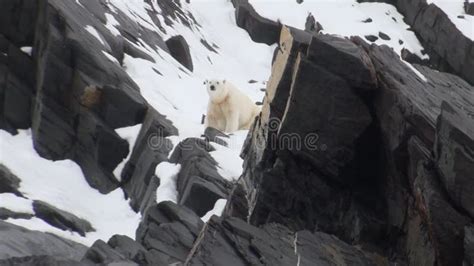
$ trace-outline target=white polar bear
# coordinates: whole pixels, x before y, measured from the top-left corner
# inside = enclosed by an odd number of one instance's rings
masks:
[[[206,126],[215,128],[222,131],[229,133],[244,129],[249,129],[255,118],[260,113],[260,107],[255,104],[250,98],[239,90],[236,86],[225,80],[210,80],[203,83],[207,85],[207,91],[209,95],[209,100],[206,119]]]

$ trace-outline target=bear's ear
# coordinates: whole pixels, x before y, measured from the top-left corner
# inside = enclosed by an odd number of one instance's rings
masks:
[[[208,82],[208,80],[205,80],[203,83],[205,86]]]

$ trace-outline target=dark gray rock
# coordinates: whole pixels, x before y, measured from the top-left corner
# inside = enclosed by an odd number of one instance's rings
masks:
[[[318,22],[316,20],[312,14],[310,13],[309,13],[306,19],[305,26],[305,31],[312,33],[318,33],[323,29],[322,25]]]
[[[167,264],[171,264],[175,263],[184,262],[196,239],[203,225],[201,219],[191,210],[183,206],[177,205],[171,202],[167,201],[150,207],[147,210],[144,217],[137,230],[136,237],[137,241],[143,245],[147,251]]]
[[[133,262],[126,259],[126,257],[113,249],[101,240],[97,240],[85,254],[81,261],[81,262],[95,264],[99,264],[108,265],[112,263],[122,265],[122,264],[127,265],[139,265]]]
[[[57,208],[45,202],[35,200],[33,203],[33,209],[35,213],[35,216],[43,220],[49,224],[53,226],[63,230],[67,230],[76,232],[82,236],[86,236],[86,233],[96,231],[89,222],[70,213],[66,211]]]
[[[260,228],[248,224],[241,220],[234,218],[221,219],[214,217],[205,226],[187,260],[186,265],[287,265],[335,265],[336,261],[342,265],[376,265],[377,261],[362,251],[332,236],[320,232],[313,234],[307,231],[302,231],[294,233],[279,224],[268,224]],[[380,262],[384,261],[381,257]]]
[[[441,112],[441,103],[446,100],[456,107],[464,109],[466,114],[474,114],[474,105],[468,99],[474,98],[474,88],[458,77],[447,73],[435,71],[426,67],[414,65],[424,77],[418,75],[400,60],[398,56],[387,46],[373,46],[368,51],[382,85],[378,87],[380,92],[375,101],[375,107],[382,131],[389,147],[393,151],[407,141],[407,135],[413,134],[419,137],[421,141],[431,148],[434,143],[436,119]],[[422,77],[426,78],[425,82]]]
[[[467,14],[473,16],[474,16],[474,2],[470,2],[467,0],[465,0],[464,5],[464,9],[466,13]]]
[[[469,219],[461,214],[448,203],[447,196],[443,190],[438,177],[434,171],[420,165],[418,165],[418,175],[414,184],[414,194],[417,208],[425,224],[429,225],[428,229],[428,233],[435,249],[437,261],[442,265],[462,265],[463,258],[464,228],[469,222]]]
[[[465,234],[464,241],[464,243],[465,263],[470,264],[474,264],[474,225],[469,225],[471,226],[466,226],[464,229]]]
[[[246,30],[249,34],[251,38],[254,42],[263,43],[270,45],[278,42],[281,29],[281,24],[262,17],[255,10],[248,2],[249,1],[233,1],[235,12],[236,22],[238,26]]]
[[[3,260],[0,260],[0,265],[5,266],[16,266],[20,265],[23,266],[92,266],[93,264],[75,261],[75,260],[52,256],[43,256],[39,255],[39,256],[16,257]]]
[[[139,93],[138,87],[119,64],[109,59],[102,51],[109,53],[120,61],[123,56],[123,40],[114,36],[103,23],[105,9],[99,2],[95,11],[87,10],[94,7],[94,3],[85,3],[87,8],[80,7],[76,2],[51,0],[38,2],[36,10],[38,17],[36,25],[36,37],[34,45],[36,68],[32,73],[37,79],[34,87],[37,89],[31,116],[34,147],[42,157],[53,160],[72,159],[80,165],[89,184],[103,193],[109,192],[119,186],[112,172],[128,153],[128,144],[114,132],[114,128],[134,125],[141,122],[146,108],[146,103]],[[101,41],[84,29],[86,25],[94,27],[100,35]]]
[[[469,117],[464,111],[451,106],[447,102],[443,102],[441,114],[438,118],[437,127],[435,149],[437,165],[443,183],[451,199],[461,208],[468,212],[471,217],[474,218],[474,180],[472,172],[474,168],[474,116]]]
[[[155,201],[156,197],[156,189],[159,184],[159,179],[154,177],[156,166],[160,163],[168,160],[168,155],[172,148],[172,143],[166,137],[178,134],[177,130],[167,118],[159,113],[151,107],[149,107],[133,149],[132,153],[121,174],[122,180],[122,186],[128,198],[130,198],[130,204],[135,211],[143,213],[147,207]]]
[[[33,217],[34,217],[34,215],[29,213],[25,213],[13,211],[6,208],[0,207],[0,220],[6,220],[11,218],[14,219],[29,219]]]
[[[80,260],[87,248],[82,245],[69,240],[67,240],[51,234],[35,231],[31,231],[26,229],[6,222],[0,221],[0,265],[2,260],[15,257],[42,256],[42,255],[59,257],[65,259]]]
[[[203,229],[186,261],[186,265],[203,265],[207,264],[216,265],[230,265],[234,266],[241,265],[297,265],[298,258],[295,253],[294,242],[294,236],[288,229],[281,226],[273,225],[267,227],[267,230],[258,228],[248,224],[241,220],[232,217],[221,221],[218,217],[212,217]]]
[[[37,14],[38,1],[32,0],[23,0],[15,1],[1,0],[0,4],[2,8],[0,12],[0,35],[4,35],[9,40],[17,47],[29,46],[33,46],[35,34],[35,24],[37,20],[38,12]]]
[[[374,35],[367,35],[363,37],[366,37],[364,38],[371,42],[374,42],[378,40],[378,37]]]
[[[391,38],[386,34],[382,32],[379,32],[378,35],[382,40],[391,40]]]
[[[287,151],[298,157],[308,160],[321,171],[340,180],[342,175],[341,171],[354,157],[354,148],[355,142],[369,125],[372,120],[368,110],[364,103],[351,89],[351,85],[357,86],[370,85],[370,71],[365,72],[369,80],[363,79],[359,82],[360,78],[353,80],[350,75],[340,69],[348,69],[355,62],[350,53],[347,57],[347,51],[352,51],[341,45],[342,39],[329,37],[329,40],[319,35],[312,38],[308,53],[307,58],[299,57],[295,63],[295,70],[291,89],[284,116],[279,128],[278,149]],[[327,58],[325,53],[320,51],[325,51],[331,55],[332,61]],[[313,115],[311,120],[303,119],[309,114]],[[321,102],[314,102],[321,98]],[[362,62],[357,66],[363,66]],[[299,141],[299,145],[294,141]]]
[[[319,232],[315,233],[314,234],[308,231],[300,231],[295,234],[295,242],[296,246],[295,250],[299,257],[299,265],[333,265],[336,261],[344,265],[374,265],[389,264],[389,262],[386,258],[380,257],[377,259],[375,258],[377,255],[364,252],[358,248],[350,245],[331,235]]]
[[[404,48],[401,51],[401,57],[403,60],[408,62],[412,64],[424,65],[425,66],[430,66],[429,60],[423,59],[421,59],[418,55],[411,53],[408,49]]]
[[[7,167],[0,163],[0,193],[12,193],[18,196],[22,195],[19,191],[20,184],[21,180],[8,169]]]
[[[353,87],[363,90],[372,90],[376,88],[377,84],[377,80],[374,67],[368,55],[365,51],[350,40],[328,35],[316,35],[311,41],[307,54],[308,59],[318,65],[324,66],[329,71],[341,77],[349,83]]]
[[[94,265],[164,265],[166,264],[162,259],[161,255],[153,252],[149,252],[140,244],[127,236],[115,235],[110,238],[108,242],[106,243],[101,240],[96,241],[88,250],[80,262],[85,263],[90,263]]]
[[[25,129],[31,127],[31,114],[34,101],[35,87],[34,89],[35,79],[35,67],[32,58],[23,52],[11,42],[0,32],[0,128],[15,134],[16,129]]]
[[[345,241],[358,243],[377,242],[384,233],[383,201],[381,193],[377,192],[377,168],[373,167],[379,156],[376,151],[368,148],[378,142],[369,109],[357,93],[373,91],[373,80],[364,61],[359,58],[366,53],[348,40],[321,35],[312,36],[307,33],[284,27],[281,36],[282,50],[278,52],[267,88],[262,112],[251,129],[242,153],[244,160],[244,174],[239,182],[246,193],[245,198],[240,191],[232,193],[226,213],[235,213],[241,217],[249,210],[249,223],[260,226],[270,222],[282,223],[293,230],[317,229],[336,235]],[[342,69],[352,64],[359,71],[366,71],[368,79],[357,78],[350,82],[352,74]],[[359,220],[359,227],[352,226],[353,220]],[[325,52],[333,56],[331,61],[326,57]],[[315,134],[314,139],[306,138]]]
[[[172,37],[166,41],[166,44],[168,48],[170,55],[174,58],[180,63],[184,66],[191,71],[193,71],[193,64],[189,46],[183,36],[179,35]]]

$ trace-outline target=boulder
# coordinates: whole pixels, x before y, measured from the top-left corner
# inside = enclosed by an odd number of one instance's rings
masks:
[[[224,179],[217,171],[217,163],[208,152],[215,150],[210,144],[204,140],[195,138],[188,138],[178,144],[170,158],[170,162],[181,165],[181,169],[177,177],[178,202],[183,205],[191,209],[199,216],[205,215],[208,211],[212,210],[216,201],[220,198],[226,198],[232,188],[232,184]]]
[[[53,226],[63,230],[67,230],[76,232],[82,236],[86,236],[86,233],[96,231],[89,222],[75,215],[63,210],[57,208],[43,201],[35,200],[33,203],[33,209],[35,213],[35,216],[43,220],[49,224]]]
[[[127,263],[126,257],[113,249],[109,246],[105,242],[101,240],[97,240],[85,254],[81,261],[81,262],[95,264],[101,264],[108,265],[114,263]],[[133,263],[132,265],[138,265]],[[132,261],[128,261],[130,263]]]
[[[474,219],[474,177],[472,172],[474,168],[474,114],[470,117],[464,111],[451,106],[447,102],[443,102],[441,114],[438,118],[437,122],[436,141],[434,150],[436,154],[437,167],[439,171],[442,181],[451,199],[455,202],[457,206],[465,210]]]
[[[278,42],[281,29],[282,25],[280,23],[272,21],[268,19],[264,18],[258,14],[248,1],[234,1],[236,22],[238,26],[242,28],[247,31],[251,38],[254,42],[263,43],[270,45]]]
[[[191,71],[193,71],[193,64],[189,46],[183,36],[179,35],[172,37],[165,42],[167,46],[171,56],[184,66]]]

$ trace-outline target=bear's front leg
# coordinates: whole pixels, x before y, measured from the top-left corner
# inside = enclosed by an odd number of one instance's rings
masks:
[[[237,131],[239,126],[239,113],[231,110],[228,114],[226,118],[226,127],[225,131],[228,133],[231,133]]]

